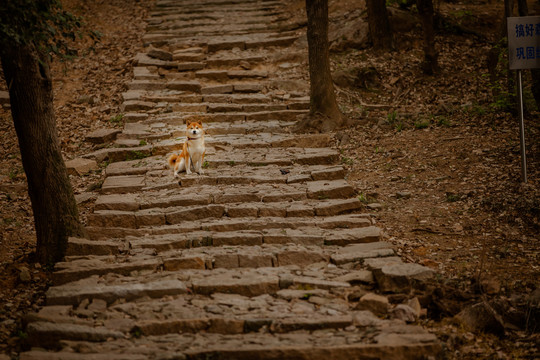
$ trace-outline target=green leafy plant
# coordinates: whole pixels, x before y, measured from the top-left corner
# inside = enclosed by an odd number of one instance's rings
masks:
[[[19,170],[17,169],[11,169],[8,174],[8,177],[12,180],[16,179],[19,173]]]
[[[354,162],[352,158],[346,157],[342,157],[341,162],[343,164],[347,165],[352,166]]]
[[[209,167],[209,163],[208,161],[204,161],[202,165],[202,168],[205,169]]]
[[[142,167],[148,165],[148,162],[143,160],[140,161],[132,165],[132,167],[137,168]]]
[[[28,337],[28,333],[24,331],[19,329],[16,333],[16,337],[20,338],[21,339],[27,339]]]
[[[368,196],[363,193],[359,193],[357,197],[361,203],[367,204],[369,203]]]
[[[136,151],[131,151],[126,154],[126,161],[141,159],[142,159],[149,156],[147,153],[140,151],[138,151],[134,150]]]
[[[140,140],[139,144],[140,146],[144,146],[147,145],[147,141],[145,140]]]
[[[90,192],[94,191],[99,190],[102,188],[103,182],[102,180],[88,186],[87,191]]]
[[[451,123],[449,119],[444,116],[437,116],[434,118],[438,126],[442,126],[449,127],[451,126]]]
[[[111,117],[109,121],[110,122],[114,124],[118,124],[121,123],[122,120],[124,115],[122,114],[118,114],[116,115]]]
[[[430,124],[429,120],[425,119],[419,119],[415,121],[414,125],[416,129],[423,129],[428,128]]]
[[[0,4],[0,46],[11,44],[25,45],[33,44],[43,57],[38,61],[51,60],[53,55],[59,57],[62,61],[72,59],[77,56],[77,51],[70,46],[70,43],[87,35],[95,41],[103,35],[97,31],[89,30],[82,30],[84,26],[83,19],[63,9],[61,0],[2,0]]]
[[[387,116],[387,121],[390,125],[394,125],[396,123],[397,117],[397,112],[395,111],[391,111]]]

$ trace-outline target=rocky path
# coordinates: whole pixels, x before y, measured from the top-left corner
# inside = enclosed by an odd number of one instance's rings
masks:
[[[307,55],[294,46],[306,37],[288,21],[284,0],[158,0],[149,22],[143,52],[137,56],[133,80],[124,96],[124,130],[96,132],[88,139],[97,143],[115,142],[86,156],[106,164],[106,178],[87,225],[89,239],[71,239],[65,262],[57,264],[51,288],[47,291],[47,306],[27,317],[28,340],[33,349],[20,355],[22,360],[73,359],[422,359],[439,356],[442,348],[435,336],[413,324],[424,312],[412,289],[434,275],[429,268],[402,262],[387,242],[381,241],[381,231],[345,179],[346,174],[329,135],[292,135],[288,128],[309,107],[308,84],[294,69],[304,65]],[[207,154],[204,175],[184,175],[175,180],[166,165],[166,155],[183,142],[186,118],[203,115],[207,129]]]

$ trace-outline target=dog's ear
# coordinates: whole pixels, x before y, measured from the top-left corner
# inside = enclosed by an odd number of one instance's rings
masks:
[[[197,123],[202,126],[202,120],[200,117],[198,120],[197,118]]]

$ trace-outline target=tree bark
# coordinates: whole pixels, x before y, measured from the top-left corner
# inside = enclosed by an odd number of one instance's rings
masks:
[[[338,107],[334,91],[333,81],[331,76],[329,55],[328,32],[328,0],[306,0],[306,6],[308,21],[307,34],[309,57],[310,91],[310,116],[297,126],[297,130],[315,130],[321,132],[326,132],[331,131],[343,125],[344,120]]]
[[[46,266],[62,260],[66,252],[68,236],[85,236],[84,228],[79,221],[78,209],[63,159],[57,134],[53,104],[52,83],[48,61],[44,56],[40,57],[33,44],[23,45],[12,43],[0,49],[0,58],[9,90],[12,116],[19,143],[23,166],[27,178],[29,195],[31,200],[34,217],[37,240],[36,255],[39,262]]]
[[[422,22],[424,37],[424,61],[422,64],[422,69],[425,74],[431,75],[438,71],[438,54],[435,48],[434,14],[433,5],[433,0],[417,0],[417,6]]]
[[[372,42],[375,49],[386,50],[393,50],[393,38],[386,5],[386,0],[366,0],[369,28]]]
[[[537,110],[540,109],[540,69],[531,69],[531,74],[532,84],[531,91],[536,103]],[[519,16],[529,16],[528,5],[526,0],[517,0]]]
[[[519,17],[520,16],[528,16],[528,7],[527,0],[517,0]]]

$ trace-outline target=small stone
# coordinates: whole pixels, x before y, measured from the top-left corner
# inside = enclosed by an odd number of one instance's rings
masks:
[[[407,305],[403,304],[399,304],[392,310],[392,314],[393,318],[402,320],[408,323],[411,323],[416,321],[418,317],[418,315],[414,309]]]
[[[372,272],[368,270],[359,270],[355,271],[352,271],[346,274],[336,278],[333,279],[336,281],[340,281],[349,282],[350,284],[361,283],[373,283],[374,280]]]
[[[80,104],[86,103],[92,105],[94,104],[96,100],[93,96],[86,95],[82,95],[77,99],[77,103]]]
[[[96,144],[106,143],[115,140],[117,136],[121,131],[117,129],[99,129],[95,131],[94,131],[86,136],[86,141]]]
[[[29,270],[28,267],[24,266],[23,266],[19,268],[20,274],[19,272],[19,277],[20,281],[25,283],[31,281],[32,278]]]
[[[359,288],[357,289],[349,294],[348,293],[347,299],[350,301],[355,301],[353,302],[359,301],[362,297],[368,293],[369,292],[361,288]]]
[[[68,171],[68,174],[73,175],[83,175],[89,172],[98,168],[97,163],[95,160],[80,158],[76,158],[65,162],[66,167]]]
[[[239,64],[243,69],[250,70],[252,67],[250,63],[248,61],[242,60]]]
[[[382,204],[378,203],[369,203],[371,204],[367,204],[367,208],[373,210],[378,210],[382,209]]]
[[[168,61],[172,61],[173,57],[173,56],[170,52],[152,47],[150,47],[147,53],[149,57],[154,58],[161,60]]]
[[[413,298],[407,301],[406,305],[407,305],[413,309],[414,309],[418,317],[420,317],[422,310],[421,305],[418,298],[416,297]]]
[[[367,310],[371,311],[376,314],[381,315],[385,315],[388,311],[389,302],[387,298],[383,296],[372,293],[368,293],[362,297],[356,307],[356,309],[361,310]]]
[[[6,105],[10,104],[10,100],[9,93],[8,91],[0,91],[0,105]]]
[[[397,192],[396,195],[397,198],[407,199],[411,198],[411,193],[409,192]]]
[[[106,301],[101,299],[96,298],[94,299],[93,299],[91,304],[89,305],[88,305],[87,309],[98,313],[105,312],[107,308],[107,303]]]
[[[469,331],[492,333],[498,335],[503,335],[505,331],[500,317],[491,306],[483,302],[481,302],[467,307],[454,317]]]
[[[487,294],[492,295],[499,293],[501,289],[501,284],[499,280],[493,277],[489,277],[481,280],[480,283],[481,286],[483,291]]]
[[[374,269],[373,273],[381,291],[386,292],[394,292],[396,293],[410,290],[415,285],[431,278],[434,276],[435,272],[431,269],[418,264],[408,263],[390,263],[379,269]]]

